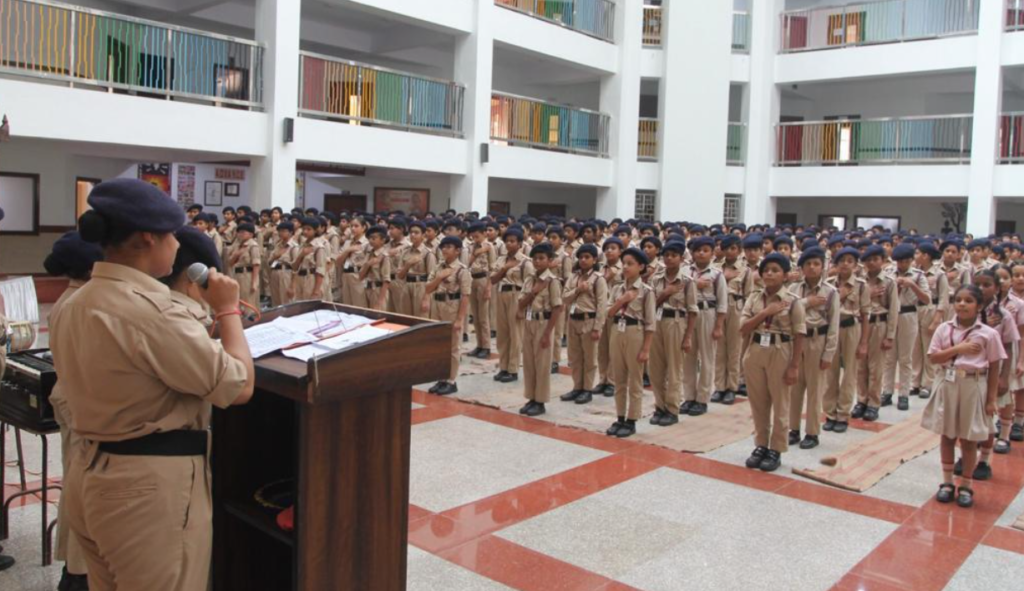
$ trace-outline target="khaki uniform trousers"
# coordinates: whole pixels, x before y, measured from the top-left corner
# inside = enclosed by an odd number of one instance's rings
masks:
[[[287,292],[290,286],[292,279],[292,270],[282,268],[272,270],[269,278],[270,294],[273,306],[279,306],[285,304],[290,303],[287,298]]]
[[[868,340],[868,351],[867,358],[858,362],[857,367],[857,397],[859,402],[876,409],[880,408],[881,400],[882,380],[885,367],[885,352],[880,349],[885,336],[886,326],[884,320],[874,323],[869,322],[866,329],[871,331]]]
[[[686,316],[677,318],[662,318],[653,337],[650,356],[648,364],[651,384],[654,394],[656,407],[677,416],[682,397],[684,353],[682,349],[687,323]]]
[[[270,265],[266,263],[269,259],[271,252],[270,250],[263,248],[262,251],[262,260],[264,264],[261,265],[260,276],[261,296],[270,296],[271,285],[270,280],[271,272]]]
[[[71,574],[83,575],[87,573],[88,564],[84,553],[78,540],[72,533],[68,519],[69,504],[67,494],[64,493],[58,505],[57,530],[57,539],[55,553],[55,560],[65,562],[68,570]],[[53,406],[55,418],[60,427],[63,474],[68,474],[71,468],[71,460],[81,441],[80,437],[69,428],[69,417],[66,402],[50,399],[54,402]]]
[[[720,391],[737,391],[740,383],[742,345],[743,340],[740,333],[742,310],[744,303],[742,299],[738,300],[730,293],[728,310],[723,330],[723,337],[716,345],[715,374],[714,389]]]
[[[515,290],[502,292],[496,288],[492,298],[497,310],[497,321],[496,325],[499,360],[498,370],[514,374],[518,374],[522,350],[523,330],[523,321],[516,319],[520,290]]]
[[[791,430],[800,430],[801,422],[801,416],[804,410],[804,402],[806,398],[806,434],[816,436],[820,434],[821,427],[822,397],[826,384],[828,372],[820,369],[821,359],[828,335],[816,335],[812,337],[805,338],[801,362],[798,374],[798,381],[791,389],[789,424]],[[834,363],[838,363],[838,359],[834,358]]]
[[[313,299],[313,292],[315,288],[316,280],[316,274],[311,271],[304,276],[299,276],[298,278],[295,296],[296,301],[310,300]]]
[[[617,325],[613,325],[611,329],[610,345],[611,371],[615,387],[616,416],[634,420],[640,419],[642,412],[643,384],[643,365],[636,359],[644,344],[644,329],[643,325],[626,326],[624,332],[619,330]]]
[[[572,374],[574,390],[593,390],[597,371],[597,359],[598,341],[593,340],[591,336],[592,331],[597,327],[597,319],[569,319],[567,327],[568,351],[568,359]]]
[[[74,535],[83,549],[88,566],[89,588],[94,591],[158,589],[162,591],[193,591],[206,589],[209,583],[212,540],[212,507],[207,460],[201,456],[180,457],[122,456],[100,453],[88,464],[87,443],[75,452],[65,482],[69,521]]]
[[[714,388],[715,372],[716,344],[712,337],[715,326],[717,314],[715,309],[698,310],[696,318],[696,325],[693,332],[693,345],[691,352],[684,354],[683,373],[683,396],[686,401],[696,401],[703,404],[707,404]]]
[[[885,359],[885,372],[882,387],[882,392],[906,395],[910,388],[913,377],[913,352],[918,340],[918,320],[917,311],[899,314],[896,335],[893,348],[886,352]]]
[[[561,359],[561,352],[562,348],[561,344],[562,338],[566,333],[566,317],[564,312],[556,322],[552,337],[553,341],[552,348],[552,362],[560,363]]]
[[[332,302],[336,301],[336,295],[333,287],[337,281],[337,276],[338,272],[333,263],[329,262],[327,266],[327,274],[324,280],[322,289],[323,293],[323,301]]]
[[[858,366],[860,362],[855,355],[861,336],[861,327],[859,322],[852,326],[839,329],[838,346],[832,365],[828,373],[826,390],[823,399],[823,409],[827,417],[835,421],[848,422],[857,390]]]
[[[239,299],[243,300],[259,308],[259,300],[260,296],[259,291],[253,292],[253,275],[252,271],[247,270],[236,274],[236,280],[239,285]]]
[[[912,362],[913,366],[913,374],[912,387],[930,389],[933,384],[936,373],[935,367],[928,359],[927,354],[934,332],[928,330],[937,312],[935,306],[929,306],[918,309],[918,334],[917,341],[913,348]]]
[[[523,337],[523,353],[524,395],[527,400],[532,400],[538,403],[545,404],[550,400],[550,370],[554,341],[553,335],[551,344],[545,348],[541,348],[541,342],[546,325],[548,321],[541,315],[535,315],[533,320],[524,320]]]
[[[348,305],[352,306],[365,308],[369,307],[366,292],[364,281],[360,280],[357,272],[342,272],[342,302]]]
[[[497,324],[498,296],[498,285],[492,285],[492,293],[488,306],[490,313],[489,317],[491,330],[496,332],[498,323]],[[500,345],[496,343],[496,347],[500,349]]]
[[[390,281],[389,287],[388,306],[390,311],[405,315],[412,315],[412,306],[411,302],[408,298],[408,293],[406,281],[395,278]]]
[[[390,305],[389,298],[389,293],[384,293],[384,306],[379,306],[378,304],[381,294],[384,290],[384,286],[377,287],[365,287],[365,295],[367,302],[366,307],[374,310],[385,311],[389,310]]]
[[[450,322],[454,323],[457,319],[461,300],[443,301],[436,301],[431,295],[431,318],[443,322]],[[460,341],[461,331],[457,331],[453,329],[451,339],[451,367],[449,375],[449,381],[454,383],[457,380],[460,363]]]
[[[755,445],[765,447],[781,453],[788,451],[790,388],[784,384],[783,377],[792,355],[792,343],[778,343],[764,348],[754,341],[748,348],[744,358],[744,370],[747,377],[748,397],[755,428]]]
[[[421,311],[421,304],[426,286],[426,282],[406,282],[404,286],[405,290],[405,296],[407,300],[409,308],[409,314],[416,317],[427,317]]]
[[[491,325],[490,322],[490,301],[483,297],[489,283],[489,279],[485,277],[472,280],[472,292],[470,302],[470,314],[472,315],[476,339],[477,347],[485,349],[491,349],[490,336]]]
[[[611,371],[611,365],[610,346],[611,332],[616,329],[613,319],[609,318],[606,322],[598,346],[598,371],[599,375],[598,379],[600,384],[610,384],[614,383]]]

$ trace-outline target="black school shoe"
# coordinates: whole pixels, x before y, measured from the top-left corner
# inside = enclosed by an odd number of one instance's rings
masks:
[[[910,396],[919,396],[920,394],[920,388],[912,388],[909,393]]]
[[[606,397],[614,397],[616,389],[614,384],[608,384],[604,387],[603,394]]]
[[[559,366],[558,362],[552,362],[551,366],[551,370],[550,372],[551,374],[555,374],[559,373]]]
[[[481,348],[476,355],[476,358],[483,360],[489,359],[491,352],[489,348]]]
[[[593,395],[591,391],[583,390],[575,400],[575,404],[580,405],[590,403],[592,400]]]
[[[936,500],[940,503],[944,503],[944,504],[952,502],[955,494],[956,488],[953,484],[948,483],[944,483],[939,486],[939,490],[936,496]]]
[[[736,393],[727,389],[723,394],[721,402],[723,405],[727,405],[731,406],[735,403]]]
[[[476,347],[468,353],[466,355],[469,357],[477,358],[479,353],[482,349],[480,347]]]
[[[855,419],[862,419],[867,408],[866,404],[858,402],[853,408],[851,413],[851,417]]]
[[[519,414],[523,414],[524,415],[536,404],[533,400],[529,400],[524,406],[519,409]]]
[[[769,449],[766,453],[759,466],[760,470],[767,472],[772,472],[778,469],[781,465],[781,453],[777,451]]]
[[[823,430],[828,431],[833,431],[835,426],[836,422],[835,420],[828,418],[822,427]]]
[[[910,407],[909,402],[909,396],[899,396],[898,401],[897,407],[899,411],[908,411]]]
[[[988,462],[979,461],[973,473],[973,480],[986,481],[991,479],[993,474],[991,466]]]
[[[513,382],[518,380],[518,373],[513,373],[505,372],[504,376],[496,380],[502,383],[508,383]]]
[[[606,435],[611,436],[615,436],[620,428],[624,426],[625,422],[625,417],[620,417],[612,424],[610,428],[606,430]]]
[[[631,436],[636,433],[634,420],[626,420],[619,428],[615,435],[616,437],[621,438],[626,438]]]
[[[452,382],[448,382],[441,385],[435,393],[440,396],[444,396],[456,393],[458,392],[458,388],[456,383]]]
[[[745,384],[741,384],[736,392],[735,392],[737,396],[744,396],[744,397],[748,395],[746,386]]]
[[[650,388],[651,386],[649,375],[645,373],[644,375],[643,373],[643,387],[646,388]]]
[[[691,408],[694,404],[698,404],[694,401],[685,401],[680,405],[679,412],[680,415],[688,415]]]
[[[721,403],[723,399],[724,393],[723,391],[718,391],[714,391],[709,400],[712,403]]]
[[[839,433],[845,433],[849,428],[848,422],[842,421],[836,421],[832,432]]]
[[[930,398],[931,394],[930,390],[926,388],[921,388],[918,394],[919,398],[922,399],[926,399]]]
[[[881,399],[881,407],[886,407],[892,405],[892,400],[893,396],[892,392],[887,394],[882,394]]]
[[[973,504],[973,491],[970,487],[960,486],[958,490],[957,499],[957,505],[963,508],[970,508]]]
[[[693,402],[687,413],[689,416],[694,417],[700,416],[708,412],[708,405],[704,403]]]
[[[788,441],[789,445],[795,445],[799,443],[801,439],[801,434],[799,430],[790,430],[788,436]]]
[[[758,469],[761,463],[768,451],[767,447],[757,446],[745,463],[746,467],[752,469]]]
[[[863,418],[864,421],[871,422],[876,421],[879,417],[879,409],[872,407],[866,407],[868,408],[864,411]]]
[[[806,435],[803,440],[799,444],[799,448],[805,450],[813,449],[819,445],[819,440],[818,436],[814,435]]]
[[[469,342],[468,334],[463,334],[462,338],[462,342],[465,343]]]
[[[560,396],[560,400],[564,402],[570,402],[575,400],[584,390],[580,390],[574,389]]]
[[[651,418],[649,422],[652,425],[660,425],[662,417],[666,414],[666,411],[660,408],[656,408],[654,413]]]
[[[534,402],[533,406],[526,410],[525,415],[528,416],[533,417],[545,414],[546,410],[545,405],[541,403]]]
[[[428,393],[436,394],[438,390],[438,388],[439,390],[443,384],[444,386],[444,382],[438,381],[435,385],[428,389]]]
[[[77,575],[69,573],[66,566],[63,569],[62,576],[57,587],[57,591],[89,591],[87,575]]]
[[[1011,427],[1010,440],[1017,442],[1024,442],[1024,425],[1020,425],[1015,423]]]
[[[661,418],[659,426],[665,427],[673,425],[678,424],[679,418],[669,412],[665,412]]]
[[[502,378],[506,375],[508,375],[508,372],[504,370],[500,370],[498,373],[493,376],[493,380],[496,381],[500,382]]]

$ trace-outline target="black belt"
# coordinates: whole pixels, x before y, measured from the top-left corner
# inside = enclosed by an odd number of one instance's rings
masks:
[[[532,312],[532,320],[549,320],[552,315],[550,311],[543,312]]]
[[[498,288],[500,292],[516,292],[521,291],[522,287],[515,285],[502,285]]]
[[[615,323],[620,323],[624,321],[627,326],[635,326],[640,324],[640,320],[636,319],[619,315],[615,317]]]
[[[484,278],[488,276],[488,272],[474,272],[476,273],[471,273],[471,278],[474,279],[480,279]]]
[[[858,318],[854,316],[848,316],[848,317],[841,319],[839,324],[840,328],[848,328],[853,326],[858,323]]]
[[[572,320],[587,320],[596,318],[596,312],[581,312],[579,313],[570,314],[569,317]]]
[[[737,301],[744,301],[746,296],[742,294],[729,294],[731,298],[732,298]]]
[[[413,283],[426,282],[428,278],[426,275],[407,275],[405,281],[408,283]]]
[[[933,297],[932,300],[932,305],[938,305],[939,301],[939,298],[937,297]]]
[[[662,318],[682,318],[686,316],[686,311],[682,310],[663,308],[662,311]]]
[[[271,265],[271,270],[273,271],[288,270],[292,270],[292,266],[290,264],[284,263],[277,263],[278,266],[274,267],[276,266]]]
[[[774,345],[777,341],[781,343],[787,343],[791,341],[790,335],[770,333],[756,333],[755,338],[756,342],[760,342],[760,339],[766,336],[769,338],[769,343]]]
[[[312,273],[311,271],[307,270],[299,270],[296,274],[300,277],[304,277]]]
[[[369,288],[379,287],[383,287],[384,283],[383,281],[367,281],[366,283],[366,287]]]
[[[916,312],[918,308],[916,305],[906,305],[900,307],[899,313],[902,314]]]
[[[709,300],[696,303],[699,310],[703,310],[712,309],[716,308],[717,304],[717,300]]]
[[[254,267],[252,266],[247,266],[243,267],[235,267],[234,270],[235,273],[249,272],[253,271]]]
[[[356,271],[356,269],[352,268],[343,268],[342,271],[342,273],[355,273]]]
[[[807,330],[806,337],[812,337],[824,335],[828,333],[828,325],[824,325],[816,328],[811,328]]]
[[[440,293],[434,293],[434,300],[443,302],[446,301],[451,301],[460,300],[462,296],[461,292],[457,293],[452,293],[448,294]]]
[[[176,431],[160,432],[134,439],[116,442],[99,442],[99,450],[105,453],[116,455],[135,456],[205,456],[207,452],[208,434],[206,430],[174,430]]]
[[[879,322],[886,322],[888,319],[888,313],[884,313],[880,314],[876,314],[870,315],[869,319],[869,323],[873,324]]]

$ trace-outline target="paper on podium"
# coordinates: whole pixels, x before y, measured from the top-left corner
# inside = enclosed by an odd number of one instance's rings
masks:
[[[363,316],[330,310],[319,310],[291,317],[280,317],[274,320],[272,324],[277,324],[295,332],[306,333],[318,338],[328,337],[341,332],[351,330],[367,324],[374,323],[373,319]]]
[[[343,336],[350,331],[374,323],[372,318],[330,310],[321,310],[292,317],[280,317],[271,322],[254,326],[244,330],[253,359],[284,349],[309,343],[324,342]],[[319,352],[329,352],[336,350],[328,347]]]
[[[258,358],[286,347],[297,344],[314,342],[316,338],[310,334],[293,330],[286,326],[271,322],[250,327],[244,331],[253,359]]]
[[[339,351],[352,346],[372,340],[391,333],[389,329],[376,326],[369,326],[365,325],[337,336],[296,348],[282,351],[284,356],[305,362],[314,357]]]

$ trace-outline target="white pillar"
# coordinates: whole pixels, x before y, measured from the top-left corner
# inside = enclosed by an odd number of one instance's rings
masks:
[[[770,176],[775,155],[776,137],[775,125],[779,120],[781,96],[774,80],[774,64],[780,36],[780,15],[784,6],[784,0],[766,0],[757,3],[751,13],[750,82],[747,90],[746,149],[745,182],[743,200],[743,221],[748,225],[765,223],[774,224],[776,212],[775,202],[770,192]]]
[[[662,220],[719,223],[723,217],[726,174],[726,155],[730,76],[732,57],[733,2],[724,0],[691,1],[671,0],[663,5],[663,48],[665,68],[660,89],[659,112],[660,189],[657,201],[657,217]]]
[[[296,160],[292,146],[284,142],[285,118],[296,119],[298,103],[301,3],[281,0],[256,0],[256,40],[264,45],[264,107],[268,116],[267,153],[266,157],[253,159],[251,184],[254,210],[278,205],[287,211],[294,207]]]
[[[634,216],[637,180],[639,108],[640,98],[643,7],[641,2],[633,0],[618,0],[615,9],[615,36],[618,52],[618,70],[616,74],[602,78],[600,88],[600,110],[611,116],[609,135],[609,155],[613,162],[613,179],[611,187],[597,189],[596,217],[608,220],[618,217],[626,219]]]
[[[996,206],[993,194],[1002,94],[1002,77],[1001,54],[1005,14],[1002,2],[980,2],[980,15],[977,45],[977,62],[975,82],[972,143],[968,196],[967,231],[976,235],[986,235],[994,231],[996,216]]]
[[[450,207],[460,211],[475,211],[485,214],[488,209],[489,178],[486,163],[482,163],[481,146],[490,144],[490,122],[493,67],[493,35],[492,30],[495,7],[492,1],[474,2],[476,12],[473,32],[456,40],[454,71],[455,81],[466,86],[464,106],[464,136],[466,140],[468,164],[467,175],[452,176]]]

